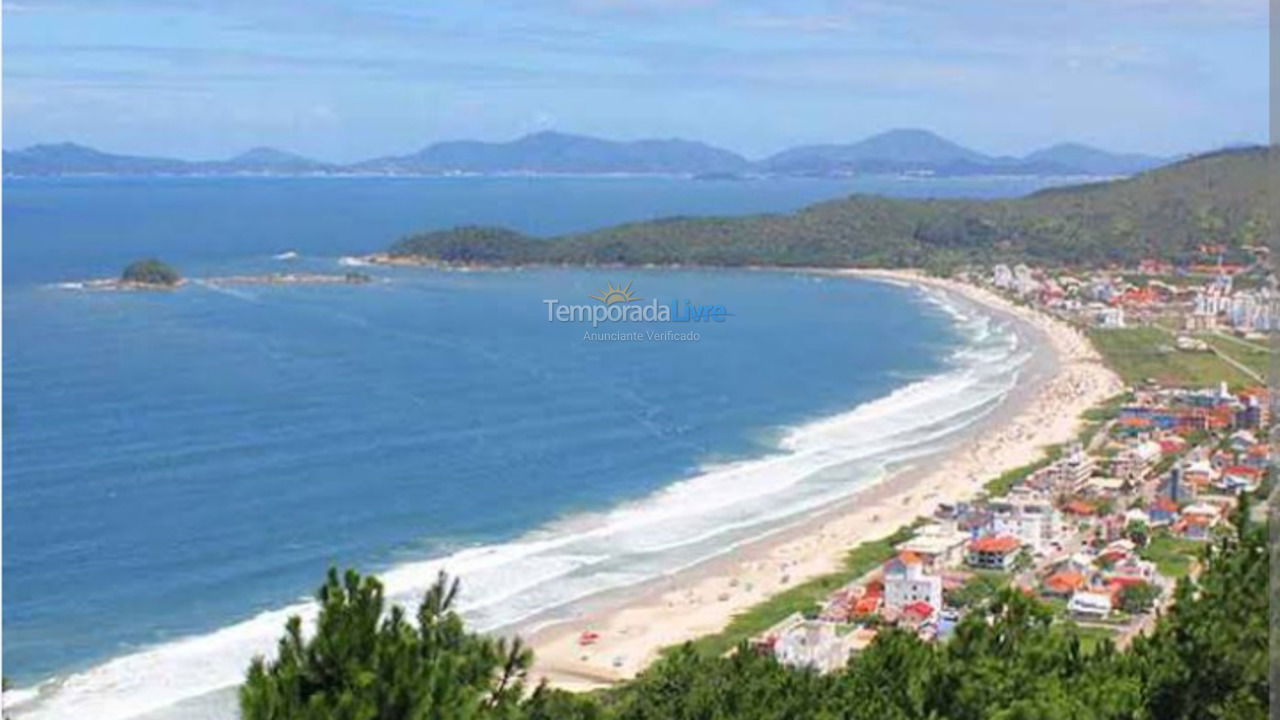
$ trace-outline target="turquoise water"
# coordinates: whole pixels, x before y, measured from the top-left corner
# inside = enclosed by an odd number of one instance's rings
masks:
[[[54,283],[112,274],[138,255],[160,255],[193,276],[292,269],[339,272],[346,254],[379,249],[400,233],[463,221],[506,223],[534,233],[563,232],[656,215],[790,209],[850,189],[832,182],[718,183],[650,179],[280,180],[177,180],[5,182],[4,307],[4,671],[24,687],[43,682],[42,697],[16,716],[127,718],[235,683],[249,655],[270,649],[287,611],[309,612],[301,602],[331,563],[383,572],[392,597],[410,603],[441,565],[463,576],[466,614],[477,627],[505,627],[538,613],[555,615],[591,592],[632,584],[715,554],[843,495],[940,442],[998,402],[1016,368],[1012,337],[969,309],[898,286],[788,273],[558,270],[459,273],[373,267],[373,285],[215,288],[194,284],[174,293],[100,293],[57,288]],[[544,298],[582,304],[606,285],[627,282],[645,299],[725,305],[732,317],[696,328],[697,342],[594,342],[581,325],[547,322]],[[286,249],[301,254],[295,262],[272,258]]]

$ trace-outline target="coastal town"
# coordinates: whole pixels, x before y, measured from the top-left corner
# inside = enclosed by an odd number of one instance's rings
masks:
[[[1084,413],[1079,434],[1070,442],[1049,447],[1043,459],[986,481],[983,493],[969,502],[944,503],[893,537],[889,559],[751,638],[750,647],[787,665],[829,672],[841,668],[888,626],[908,629],[927,641],[946,642],[962,617],[1010,586],[1042,601],[1058,621],[1075,623],[1087,644],[1109,639],[1121,648],[1149,629],[1172,601],[1178,580],[1200,572],[1199,550],[1225,532],[1246,499],[1258,513],[1270,488],[1270,395],[1265,383],[1270,355],[1264,341],[1276,323],[1274,291],[1265,283],[1266,248],[1256,248],[1252,265],[1206,264],[1183,268],[1153,261],[1119,271],[1082,274],[1001,265],[963,279],[1087,332],[1109,366],[1126,381],[1124,391]]]
[[[1098,2],[575,0],[560,2],[10,0],[4,8],[0,231],[3,240],[0,427],[0,720],[1280,720],[1280,226],[1275,12],[1258,0],[1117,0]]]
[[[1201,245],[1200,262],[1177,267],[1165,261],[1147,258],[1133,267],[1085,272],[1053,271],[1023,265],[996,265],[990,274],[966,279],[993,289],[1014,300],[1088,331],[1092,339],[1104,353],[1113,348],[1131,356],[1137,349],[1147,354],[1146,367],[1165,365],[1170,377],[1147,377],[1131,379],[1176,384],[1188,379],[1206,382],[1219,378],[1234,382],[1267,383],[1268,333],[1277,326],[1277,294],[1269,284],[1270,248],[1248,246],[1240,252],[1245,262],[1225,262],[1226,248],[1219,245]],[[1123,364],[1116,370],[1144,369]]]

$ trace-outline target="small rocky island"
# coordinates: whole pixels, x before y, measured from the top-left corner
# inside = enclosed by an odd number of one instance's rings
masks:
[[[185,279],[174,268],[157,259],[150,258],[136,261],[128,265],[118,278],[100,279],[61,283],[57,286],[67,289],[116,291],[135,290],[164,290],[175,289],[189,283],[200,286],[256,285],[348,284],[366,284],[374,282],[373,276],[363,272],[325,273],[296,272],[219,276]]]
[[[119,280],[119,284],[124,287],[153,288],[160,289],[175,288],[182,284],[183,280],[181,276],[174,268],[155,258],[150,258],[133,262],[124,269]]]

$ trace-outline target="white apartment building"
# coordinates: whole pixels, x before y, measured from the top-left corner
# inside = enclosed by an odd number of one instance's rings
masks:
[[[1016,537],[1021,543],[1037,553],[1049,551],[1051,543],[1059,537],[1062,525],[1060,514],[1049,501],[1033,497],[1013,495],[990,503],[989,508],[992,512],[990,534]]]
[[[942,609],[943,582],[941,577],[927,573],[922,559],[913,553],[904,551],[886,565],[884,569],[884,604],[888,610],[899,611],[911,604],[921,602],[928,603],[935,613]]]

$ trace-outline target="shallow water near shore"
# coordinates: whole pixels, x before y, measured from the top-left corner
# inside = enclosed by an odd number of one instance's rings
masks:
[[[140,224],[98,215],[98,226],[69,233],[59,212],[55,222],[9,228],[5,301],[5,625],[5,670],[25,686],[48,680],[41,699],[14,717],[136,717],[236,682],[250,654],[269,651],[288,612],[310,612],[302,603],[330,563],[381,571],[394,601],[413,602],[441,565],[464,577],[463,606],[475,627],[498,628],[604,589],[626,586],[695,563],[879,478],[890,465],[927,451],[992,408],[1013,383],[1021,354],[1011,335],[979,314],[909,288],[798,273],[553,270],[465,273],[378,267],[369,286],[223,288],[191,285],[172,293],[87,293],[49,287],[49,282],[101,275],[108,254],[140,251],[137,236],[109,252],[86,239],[139,232]],[[697,328],[698,342],[588,343],[582,326],[547,322],[544,299],[585,303],[608,284],[629,282],[641,297],[722,304],[734,314],[724,323]],[[154,251],[201,272],[341,271],[336,239],[288,236],[252,251],[233,245],[211,254]],[[32,267],[39,226],[61,247],[84,243],[85,254]],[[155,246],[182,225],[152,219]],[[56,207],[55,193],[26,208]],[[297,247],[296,260],[272,258]],[[374,249],[353,241],[346,251]]]

